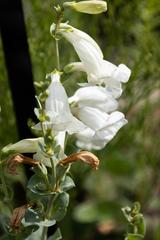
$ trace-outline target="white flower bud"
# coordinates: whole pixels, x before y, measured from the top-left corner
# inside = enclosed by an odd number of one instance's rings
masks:
[[[64,5],[64,7],[69,7],[79,12],[90,14],[97,14],[107,11],[107,5],[106,1],[98,0],[88,0],[90,1],[86,1],[76,2],[74,1],[70,2],[66,2],[62,5]]]

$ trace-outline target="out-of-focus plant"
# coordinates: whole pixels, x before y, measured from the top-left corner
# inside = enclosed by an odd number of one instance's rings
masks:
[[[144,239],[145,234],[146,230],[146,228],[144,218],[142,214],[140,212],[140,205],[137,201],[132,208],[128,207],[122,208],[123,213],[127,221],[128,221],[130,230],[129,230],[125,239],[126,240],[140,240]]]

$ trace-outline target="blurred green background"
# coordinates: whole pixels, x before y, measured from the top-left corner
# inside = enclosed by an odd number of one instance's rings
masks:
[[[160,61],[160,7],[159,0],[124,0],[108,0],[108,9],[107,13],[93,16],[66,11],[65,20],[69,20],[70,24],[86,32],[96,40],[102,49],[105,57],[109,61],[116,64],[125,63],[132,71],[132,75],[129,81],[124,87],[124,92],[120,100],[120,109],[127,115],[128,123],[106,147],[105,149],[96,153],[101,161],[100,167],[98,171],[92,171],[87,167],[80,163],[73,166],[71,172],[75,181],[77,188],[71,191],[71,201],[68,213],[63,222],[59,224],[61,228],[65,240],[87,240],[102,239],[119,240],[124,239],[124,235],[127,229],[125,220],[121,211],[121,208],[127,205],[131,206],[134,201],[140,201],[147,225],[147,233],[145,239],[150,240],[160,240],[160,176],[159,172],[160,162],[160,104],[160,69],[159,65]],[[49,27],[54,20],[53,3],[64,1],[36,0],[23,0],[23,5],[29,45],[34,77],[34,81],[41,81],[45,79],[45,75],[53,70],[56,66],[54,42],[49,32]],[[0,91],[4,94],[0,94],[0,104],[2,107],[0,118],[0,145],[1,147],[11,142],[18,140],[18,136],[14,111],[7,76],[4,60],[2,44],[0,40]],[[78,59],[71,46],[64,40],[60,42],[61,66],[63,67],[68,63]],[[64,84],[69,95],[72,93],[78,81],[85,78],[84,74],[78,76],[74,74],[65,79]],[[72,138],[66,152],[70,153],[76,150],[73,139]]]

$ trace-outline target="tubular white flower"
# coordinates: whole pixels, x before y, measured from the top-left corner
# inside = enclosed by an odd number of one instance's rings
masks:
[[[49,93],[49,94],[46,100],[45,107],[45,112],[48,117],[49,115],[49,121],[46,121],[44,124],[45,127],[50,127],[56,132],[62,131],[66,131],[70,134],[76,133],[77,132],[85,128],[84,124],[82,123],[72,115],[70,109],[66,92],[60,81],[60,74],[57,70],[55,72],[51,74],[51,83],[48,89]],[[38,125],[33,128],[40,128],[40,124],[38,124]]]
[[[40,161],[45,165],[50,167],[51,166],[50,161],[47,155],[43,152],[41,147],[40,146],[40,145],[44,145],[44,141],[42,137],[37,138],[25,139],[24,139],[16,143],[5,146],[2,150],[3,153],[8,153],[6,152],[12,151],[16,153],[34,153],[33,155],[33,159]],[[58,156],[59,159],[62,159],[66,157],[66,156],[64,153],[64,146],[65,136],[65,132],[59,132],[55,137],[56,145],[59,146],[60,146],[60,150]]]
[[[35,153],[37,150],[39,146],[39,144],[42,140],[42,138],[40,137],[38,138],[24,139],[16,143],[12,144],[10,144],[6,146],[2,149],[2,153],[3,151],[4,153],[9,151],[13,151],[19,153]]]
[[[67,24],[61,23],[59,33],[69,41],[73,46],[79,57],[81,61],[81,65],[80,63],[74,63],[70,65],[71,69],[68,71],[75,70],[86,71],[88,78],[88,82],[94,84],[105,84],[107,88],[111,91],[114,97],[118,98],[121,94],[122,93],[121,82],[127,82],[130,76],[131,72],[129,68],[123,64],[121,64],[117,66],[103,59],[103,55],[101,50],[95,41],[87,34]],[[51,29],[51,33],[54,32],[55,26],[55,24],[52,24]]]
[[[74,62],[69,64],[65,66],[64,71],[67,73],[78,71],[86,72],[87,73],[87,77],[89,84],[83,84],[84,86],[91,85],[99,84],[97,85],[104,84],[107,90],[112,94],[114,98],[118,98],[121,96],[122,92],[122,84],[120,83],[126,83],[128,80],[131,74],[131,70],[126,66],[124,64],[120,64],[118,67],[115,65],[105,60],[104,60],[102,61],[101,62],[101,68],[96,68],[98,69],[93,68],[91,73],[88,71],[86,65],[81,62]]]
[[[124,126],[127,122],[127,120],[125,118],[123,113],[117,111],[112,113],[111,113],[108,118],[108,122],[107,120],[106,123],[105,127],[102,128],[97,131],[95,131],[92,129],[88,128],[80,132],[81,133],[76,134],[77,140],[76,145],[77,143],[77,146],[83,149],[87,149],[90,150],[92,149],[99,150],[105,147],[106,144],[113,139],[113,138],[122,126]]]
[[[108,113],[115,110],[118,106],[118,102],[113,98],[112,94],[103,87],[93,86],[86,86],[88,87],[83,87],[78,89],[73,96],[69,98],[69,103],[74,105],[77,104],[79,108],[87,106],[96,108],[107,113]]]
[[[86,1],[76,2],[74,1],[70,2],[66,2],[62,5],[65,7],[69,7],[79,12],[90,14],[97,14],[107,11],[107,3],[105,1],[93,0],[92,1],[88,0],[90,1]]]
[[[61,23],[60,26],[59,33],[67,39],[73,46],[79,57],[81,61],[89,72],[92,72],[93,68],[98,69],[100,68],[100,64],[99,66],[100,60],[104,59],[103,58],[103,54],[100,48],[96,42],[87,34],[67,24],[63,23]],[[54,33],[55,28],[55,24],[53,23],[50,30],[52,35],[53,32]],[[92,61],[92,65],[91,63]]]

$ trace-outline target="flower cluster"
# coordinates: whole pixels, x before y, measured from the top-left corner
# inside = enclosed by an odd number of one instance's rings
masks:
[[[61,23],[58,30],[58,34],[67,39],[73,46],[81,61],[68,64],[64,69],[65,72],[82,71],[86,72],[87,78],[87,82],[76,91],[72,97],[68,97],[60,79],[62,74],[59,70],[55,70],[46,77],[51,78],[51,82],[47,90],[48,94],[45,103],[45,114],[49,117],[43,123],[43,127],[46,129],[51,128],[57,142],[64,151],[65,132],[66,132],[70,135],[74,134],[76,137],[76,143],[79,148],[90,150],[93,149],[99,150],[105,147],[106,144],[115,136],[119,129],[127,123],[124,114],[118,111],[117,112],[118,104],[118,99],[122,93],[122,84],[128,81],[131,73],[130,69],[124,64],[117,66],[103,59],[103,54],[97,43],[87,34],[65,23]],[[52,35],[54,33],[56,25],[53,23],[50,30]],[[39,123],[33,128],[40,130],[42,125]],[[35,111],[38,117],[39,117],[39,112]],[[37,150],[39,147],[37,144]]]
[[[131,73],[130,69],[123,64],[117,66],[103,59],[103,54],[97,43],[87,34],[65,23],[61,23],[59,27],[58,33],[69,41],[73,46],[81,62],[76,62],[68,64],[65,68],[65,72],[80,71],[84,71],[87,75],[87,82],[75,92],[75,94],[68,99],[64,88],[60,82],[60,73],[56,71],[51,74],[52,81],[49,90],[49,95],[46,102],[46,113],[48,114],[54,131],[65,131],[71,134],[75,134],[77,139],[76,143],[78,147],[86,149],[102,149],[116,134],[121,127],[127,123],[124,114],[118,111],[117,112],[118,103],[117,99],[122,95],[122,84],[128,81]],[[54,34],[56,24],[52,24],[51,29],[51,34]]]
[[[73,46],[81,62],[76,62],[68,64],[63,70],[68,73],[75,71],[84,71],[87,76],[87,82],[81,85],[74,95],[68,98],[64,87],[61,82],[62,72],[55,70],[46,77],[52,79],[47,89],[47,96],[45,100],[44,111],[47,117],[46,120],[35,125],[34,129],[40,130],[45,129],[51,129],[57,146],[60,146],[60,156],[65,158],[64,150],[65,134],[68,133],[70,135],[74,134],[76,137],[76,145],[80,148],[88,150],[94,149],[99,150],[105,147],[105,146],[127,122],[123,113],[118,111],[118,99],[122,93],[122,83],[128,82],[131,72],[129,68],[123,64],[117,66],[103,59],[103,54],[97,43],[87,34],[65,23],[60,23],[58,30],[58,34],[67,39]],[[41,138],[36,138],[38,139],[23,140],[9,147],[7,145],[7,150],[17,149],[21,153],[25,152],[35,152],[34,157],[36,159],[40,159],[48,165],[43,155],[39,144],[43,144]],[[51,25],[50,32],[54,35],[56,24]],[[40,119],[40,115],[39,110],[35,109],[36,116]],[[30,145],[35,147],[33,151],[30,150]]]

